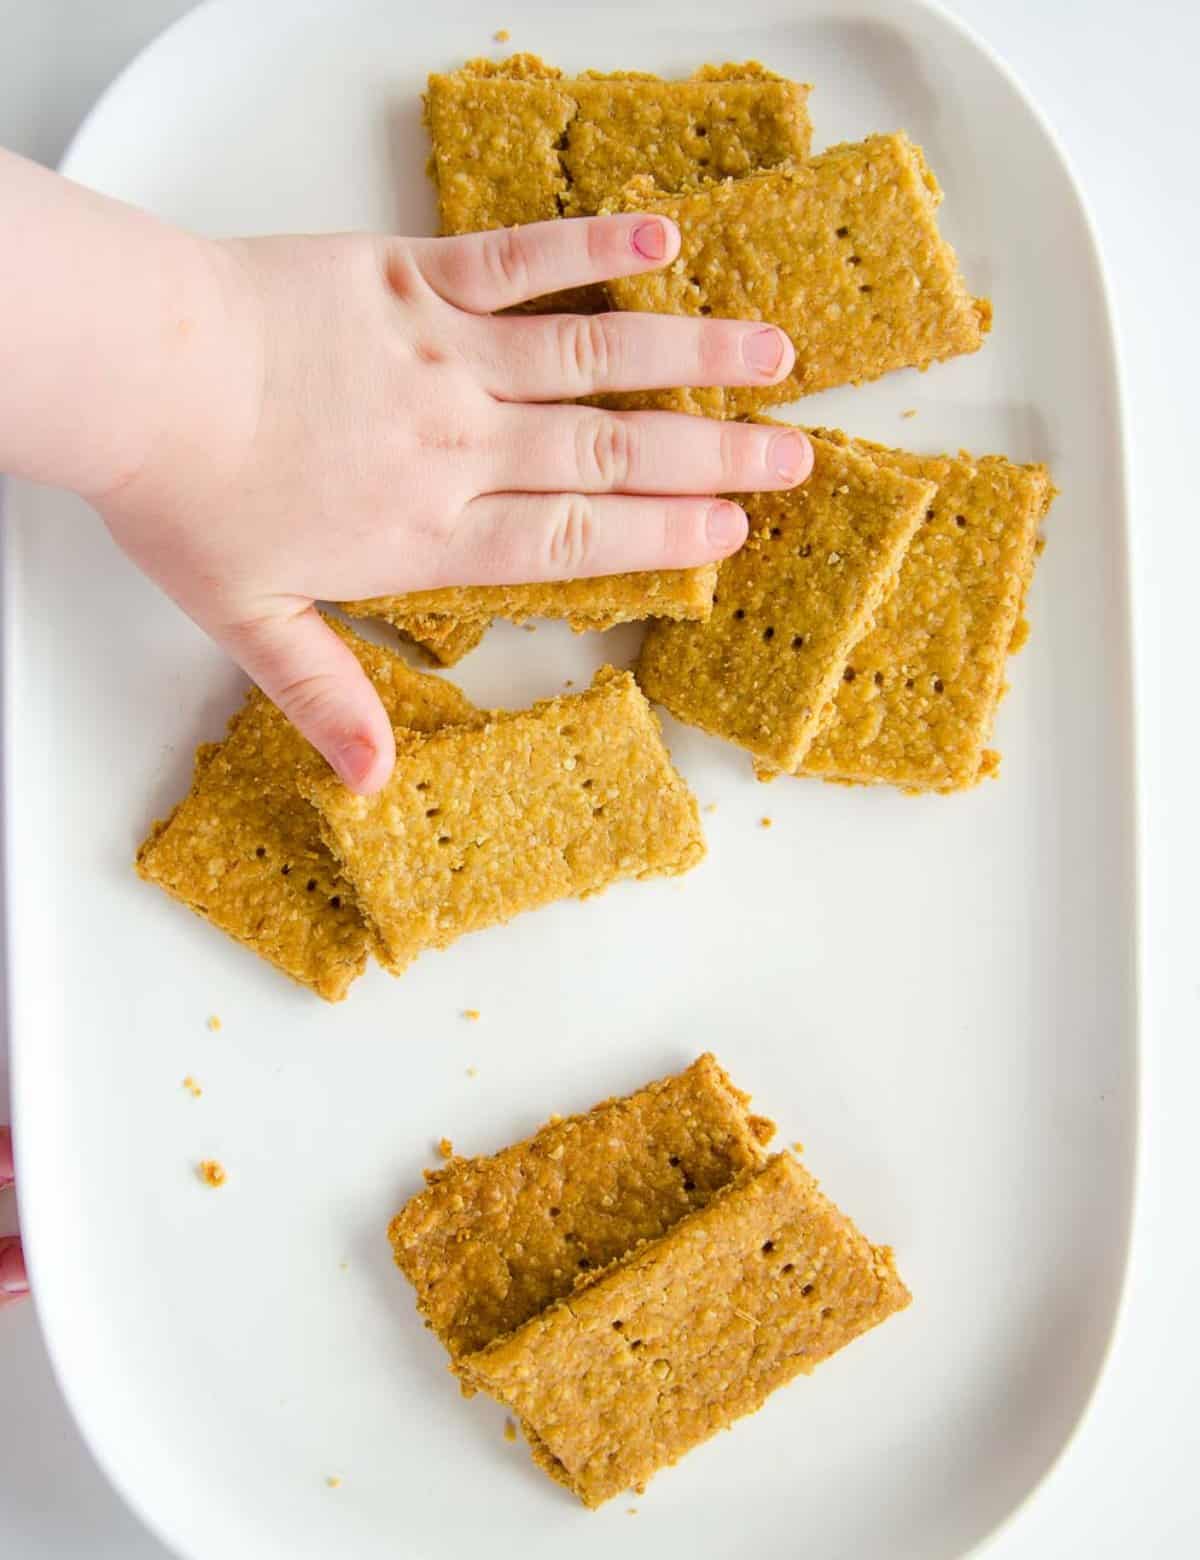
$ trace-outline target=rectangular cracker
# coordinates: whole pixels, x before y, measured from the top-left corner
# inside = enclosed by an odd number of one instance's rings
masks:
[[[584,630],[654,617],[702,621],[710,614],[718,566],[710,564],[691,569],[629,573],[556,582],[515,585],[451,587],[342,603],[350,615],[387,620],[428,650],[442,664],[451,664],[476,646],[493,617],[520,623],[535,617],[566,618]]]
[[[894,590],[876,613],[875,627],[855,645],[831,714],[800,763],[799,773],[832,780],[895,785],[911,791],[956,791],[971,786],[996,765],[983,759],[1002,689],[1006,659],[1026,638],[1022,607],[1035,562],[1040,525],[1056,493],[1045,465],[1015,465],[1000,456],[921,456],[822,430],[823,435],[884,468],[937,483],[936,493],[901,565]]]
[[[772,1392],[813,1367],[911,1302],[888,1247],[873,1247],[820,1191],[814,1179],[790,1155],[780,1154],[760,1170],[748,1170],[699,1210],[516,1330],[455,1366],[468,1385],[488,1392],[518,1415],[536,1461],[591,1508],[645,1481],[718,1431],[758,1409]]]
[[[814,471],[804,486],[788,491],[739,495],[750,519],[750,536],[743,549],[721,565],[713,611],[707,624],[654,623],[648,632],[636,672],[646,695],[664,704],[677,718],[744,747],[769,765],[791,769],[801,761],[837,688],[851,650],[864,634],[934,493],[933,485],[891,470],[837,444],[814,437]]]
[[[426,1173],[428,1184],[392,1219],[388,1232],[395,1261],[415,1289],[418,1309],[454,1360],[515,1329],[571,1290],[582,1273],[603,1268],[643,1241],[654,1238],[706,1202],[743,1170],[762,1164],[773,1124],[748,1112],[749,1096],[737,1089],[713,1057],[705,1053],[680,1074],[651,1083],[631,1096],[605,1100],[585,1114],[553,1119],[530,1138],[489,1156],[453,1159],[445,1168]]]
[[[594,894],[619,879],[685,872],[703,857],[704,847],[695,798],[670,763],[657,720],[630,674],[605,666],[587,692],[546,701],[523,713],[497,713],[481,728],[397,736],[397,763],[391,779],[375,797],[356,796],[330,775],[301,777],[300,790],[321,812],[323,831],[378,938],[381,960],[396,974],[426,947],[445,947],[463,935],[557,900]]]
[[[329,1002],[341,1000],[365,966],[372,937],[351,890],[322,839],[318,817],[297,790],[298,775],[329,773],[324,760],[256,687],[230,722],[225,740],[198,748],[191,789],[166,820],[156,821],[137,855],[137,872]],[[413,671],[397,656],[331,623],[355,652],[376,687],[394,724],[415,731],[432,731],[444,725],[483,718],[451,683]]]
[[[935,215],[942,194],[918,147],[901,132],[836,147],[807,162],[669,198],[653,199],[646,180],[633,181],[619,203],[626,208],[654,209],[675,219],[683,235],[680,256],[666,269],[607,283],[613,305],[620,309],[765,320],[787,331],[797,351],[794,371],[777,386],[653,392],[605,398],[617,406],[654,406],[734,417],[836,385],[865,382],[898,368],[918,367],[978,349],[991,323],[990,304],[967,293],[952,247],[939,236]]]
[[[554,218],[594,214],[634,176],[647,173],[661,190],[677,191],[808,156],[811,134],[807,108],[808,86],[779,78],[756,62],[704,66],[688,80],[667,81],[646,73],[586,73],[574,80],[528,53],[500,61],[474,59],[456,72],[429,76],[424,112],[432,147],[430,171],[437,184],[442,234],[458,234]]]

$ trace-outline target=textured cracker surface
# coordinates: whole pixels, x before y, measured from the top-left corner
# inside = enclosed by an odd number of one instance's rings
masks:
[[[478,643],[491,619],[499,617],[518,623],[537,617],[569,619],[582,630],[657,617],[678,620],[704,620],[710,613],[718,567],[712,563],[688,570],[650,571],[535,584],[444,588],[391,597],[372,598],[343,604],[352,615],[385,619],[422,645],[443,664],[452,664]]]
[[[529,54],[502,61],[474,60],[458,71],[429,77],[425,110],[432,146],[431,170],[438,188],[442,232],[448,234],[482,230],[557,217],[593,214],[633,176],[648,173],[660,190],[674,191],[807,157],[810,143],[806,85],[780,79],[756,64],[704,66],[689,80],[668,81],[643,73],[586,74],[573,80]]]
[[[1028,631],[1021,612],[1036,558],[1038,530],[1056,492],[1044,465],[1017,466],[998,456],[920,456],[828,433],[879,466],[938,483],[936,493],[901,565],[895,589],[877,612],[875,626],[853,649],[831,716],[802,760],[801,773],[862,783],[886,783],[912,790],[957,790],[974,784],[996,764],[982,762],[1002,688],[1006,657],[1023,644]]]
[[[990,304],[967,293],[953,250],[938,234],[935,215],[941,192],[918,147],[901,132],[835,147],[808,162],[656,201],[643,178],[625,189],[618,203],[628,209],[654,209],[675,219],[682,233],[681,254],[667,269],[607,283],[613,305],[622,309],[767,320],[789,333],[797,352],[794,372],[777,386],[643,393],[605,398],[616,406],[655,406],[731,417],[837,385],[871,380],[897,368],[916,367],[978,349],[990,324]]]
[[[606,1100],[587,1113],[549,1122],[530,1138],[487,1157],[461,1158],[426,1176],[429,1184],[394,1217],[388,1230],[395,1260],[415,1289],[419,1311],[454,1359],[475,1351],[522,1324],[570,1291],[583,1273],[602,1268],[704,1204],[741,1171],[761,1164],[772,1125],[748,1114],[749,1097],[734,1087],[712,1055],[703,1055],[681,1074],[653,1082],[631,1096]]]
[[[200,745],[190,791],[167,819],[156,823],[137,854],[137,868],[142,878],[155,883],[240,942],[328,1000],[340,1000],[364,967],[372,939],[352,893],[321,837],[319,818],[297,790],[298,775],[329,773],[324,761],[259,689],[252,689],[222,743]],[[419,732],[481,717],[453,684],[412,671],[400,658],[332,624],[357,654],[396,724]]]
[[[789,1155],[777,1155],[761,1170],[750,1170],[697,1211],[516,1331],[461,1361],[457,1368],[469,1385],[492,1394],[519,1416],[537,1462],[591,1507],[624,1490],[641,1486],[658,1470],[762,1404],[770,1394],[908,1304],[911,1297],[896,1273],[890,1249],[873,1247],[819,1190],[813,1178]]]
[[[933,488],[827,440],[813,438],[814,468],[808,482],[792,491],[738,495],[750,519],[750,536],[744,547],[721,566],[713,613],[706,624],[654,623],[647,634],[637,671],[643,689],[680,719],[744,747],[768,764],[791,769],[802,759],[834,695],[851,650],[865,632],[933,495]]]
[[[438,731],[426,737],[397,733],[397,765],[387,785],[374,797],[355,796],[330,775],[301,777],[301,790],[321,811],[326,837],[377,935],[383,962],[396,973],[425,947],[445,947],[462,935],[561,899],[592,894],[620,879],[685,872],[703,857],[704,848],[695,799],[671,765],[656,719],[630,674],[602,667],[589,691],[544,702],[523,713],[495,715],[481,728]]]

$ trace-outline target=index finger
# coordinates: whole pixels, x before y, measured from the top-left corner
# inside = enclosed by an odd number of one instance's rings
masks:
[[[654,270],[673,261],[680,249],[680,231],[670,219],[653,214],[625,213],[606,216],[554,220],[454,237],[416,241],[409,249],[426,281],[446,301],[472,313],[491,313],[555,291]]]

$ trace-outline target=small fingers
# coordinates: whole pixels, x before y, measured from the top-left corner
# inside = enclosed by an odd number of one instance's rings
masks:
[[[463,580],[485,580],[496,583],[541,582],[629,572],[693,567],[724,558],[741,546],[747,534],[747,517],[738,506],[726,500],[605,496],[566,493],[495,493],[475,499],[465,509],[459,529],[456,568]]]
[[[263,616],[214,635],[272,701],[325,758],[347,786],[364,795],[380,790],[391,772],[395,757],[393,730],[378,695],[352,651],[338,638],[310,604]]]
[[[476,360],[484,386],[499,399],[527,401],[556,400],[607,391],[644,390],[685,386],[731,386],[776,384],[794,367],[795,352],[787,335],[776,327],[759,323],[635,313],[510,317],[478,322],[468,334],[467,351]]]
[[[655,269],[671,261],[679,251],[680,237],[676,225],[667,218],[643,214],[618,215],[549,221],[467,235],[406,243],[427,283],[447,301],[472,313],[490,313],[555,291]]]
[[[509,409],[501,424],[492,480],[496,487],[539,492],[579,491],[584,493],[713,494],[790,488],[807,479],[812,467],[812,446],[800,429],[721,421],[662,412],[614,413],[574,406],[528,406]]]
[[[0,1307],[28,1295],[30,1287],[20,1239],[15,1236],[2,1236],[0,1240]]]

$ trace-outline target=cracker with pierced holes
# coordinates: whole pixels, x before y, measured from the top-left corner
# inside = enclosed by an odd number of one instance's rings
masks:
[[[618,202],[625,209],[654,209],[676,220],[682,233],[682,251],[672,266],[607,283],[613,305],[621,309],[770,321],[789,334],[797,351],[794,371],[777,386],[638,393],[604,398],[609,405],[663,407],[731,418],[836,385],[871,380],[897,368],[918,367],[978,349],[991,323],[990,303],[968,294],[952,248],[939,236],[935,215],[942,193],[918,148],[902,132],[835,147],[807,162],[673,197],[655,199],[647,179],[635,180]]]
[[[954,791],[969,787],[995,769],[998,755],[985,754],[1003,684],[1006,659],[1028,636],[1022,608],[1036,558],[1039,527],[1056,493],[1043,465],[1017,466],[998,456],[920,456],[820,429],[822,436],[886,469],[937,483],[937,491],[900,567],[895,588],[877,612],[875,626],[852,650],[831,715],[800,762],[798,773],[832,780],[895,785],[911,791]]]
[[[692,569],[641,572],[535,584],[443,588],[344,603],[345,610],[355,616],[380,618],[393,624],[444,664],[452,664],[476,646],[493,617],[521,623],[535,617],[567,619],[580,632],[653,617],[701,621],[710,614],[718,566],[709,563]]]
[[[372,937],[350,889],[321,837],[318,817],[296,789],[299,774],[328,772],[323,759],[259,690],[252,689],[221,743],[202,744],[197,751],[191,790],[166,820],[157,821],[137,854],[137,872],[328,1001],[340,1001],[365,966]],[[330,622],[361,660],[395,725],[417,731],[484,718],[451,683],[413,671],[401,659]]]
[[[933,485],[901,474],[827,440],[813,438],[814,468],[806,484],[789,491],[738,495],[750,519],[750,537],[742,549],[721,566],[713,611],[708,623],[654,623],[647,634],[637,671],[643,690],[681,720],[742,746],[769,765],[792,769],[802,760],[838,687],[851,650],[864,634],[935,491]]]
[[[300,792],[319,809],[325,838],[378,937],[381,960],[397,974],[424,948],[447,946],[461,936],[558,900],[591,895],[619,880],[685,872],[703,857],[704,847],[695,798],[671,765],[657,720],[630,674],[605,667],[587,692],[546,701],[523,713],[496,713],[481,728],[397,736],[397,762],[390,780],[375,797],[356,796],[331,776],[302,775]]]
[[[741,1171],[761,1165],[774,1124],[748,1112],[749,1096],[737,1089],[713,1057],[705,1053],[680,1074],[653,1082],[630,1096],[605,1100],[585,1114],[553,1119],[530,1138],[486,1157],[457,1159],[425,1176],[429,1184],[394,1217],[388,1231],[395,1261],[415,1289],[418,1310],[455,1360],[516,1328],[571,1291],[581,1274],[602,1268],[704,1204]]]
[[[467,1385],[491,1394],[519,1417],[534,1460],[591,1508],[632,1487],[640,1490],[654,1473],[764,1403],[769,1395],[911,1303],[888,1248],[873,1246],[819,1190],[816,1181],[791,1156],[781,1153],[759,1170],[747,1170],[706,1205],[505,1337],[454,1366]]]

